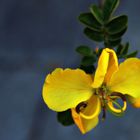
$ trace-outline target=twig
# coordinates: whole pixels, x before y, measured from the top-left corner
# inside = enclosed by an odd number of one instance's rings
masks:
[[[103,8],[104,2],[106,0],[98,0],[99,6],[101,8]]]

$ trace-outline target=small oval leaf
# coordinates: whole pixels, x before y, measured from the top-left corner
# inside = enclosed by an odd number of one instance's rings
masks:
[[[120,1],[118,0],[105,0],[104,6],[103,9],[104,17],[104,21],[107,22],[110,18],[111,16],[117,8],[119,4]]]
[[[87,74],[93,74],[91,73],[95,72],[95,68],[94,65],[85,66],[82,65],[81,64],[80,69],[84,70]]]
[[[123,49],[122,54],[122,55],[126,55],[128,51],[129,47],[129,43],[127,42]]]
[[[117,52],[116,50],[117,56],[120,56],[122,52],[124,46],[121,44],[117,47]]]
[[[120,45],[121,41],[121,37],[120,39],[113,41],[109,41],[109,39],[106,43],[105,41],[105,46],[109,47],[110,48],[114,47],[118,45]]]
[[[70,109],[63,112],[57,112],[57,119],[62,125],[67,126],[75,124],[74,123],[74,122],[71,115],[71,110]]]
[[[93,65],[96,61],[96,57],[94,56],[87,56],[83,57],[83,58],[81,62],[81,65],[86,66],[88,66]]]
[[[135,51],[131,53],[126,56],[126,58],[136,57],[138,53],[138,51]]]
[[[102,33],[100,32],[94,31],[88,28],[85,28],[84,30],[84,34],[89,38],[93,40],[98,42],[102,42],[104,39],[104,37]]]
[[[90,10],[91,12],[99,23],[103,24],[103,14],[101,9],[95,5],[91,5]]]
[[[78,53],[84,56],[88,56],[92,55],[92,50],[87,46],[82,45],[82,46],[77,47],[76,50]]]
[[[99,31],[101,30],[101,25],[94,17],[91,13],[82,13],[81,15],[80,13],[79,20],[79,21],[90,28],[94,30]]]
[[[128,19],[126,15],[121,15],[123,16],[119,16],[112,19],[106,26],[107,32],[110,34],[115,34],[120,32],[126,28],[127,27]]]
[[[120,32],[115,34],[109,35],[108,36],[109,40],[113,40],[111,41],[116,40],[122,37],[122,34],[123,36],[127,29],[127,27],[125,28]]]

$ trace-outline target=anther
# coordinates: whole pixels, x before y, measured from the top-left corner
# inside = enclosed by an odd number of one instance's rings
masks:
[[[100,101],[101,100],[97,99],[97,105],[95,110],[93,110],[93,113],[89,115],[87,115],[80,111],[79,114],[82,118],[87,119],[92,119],[98,116],[98,115],[100,111],[101,103],[100,105]],[[79,110],[78,109],[78,111],[79,111]]]
[[[117,113],[121,113],[125,111],[127,107],[127,104],[125,96],[120,93],[112,93],[110,96],[111,99],[112,97],[114,98],[109,101],[108,102],[107,104],[110,109],[114,112]],[[113,102],[119,105],[120,106],[117,102],[114,101],[115,99],[119,99],[118,98],[122,99],[123,103],[123,107],[122,107],[119,109],[114,107]],[[113,99],[114,99],[114,100],[113,101]]]
[[[87,103],[86,102],[82,102],[78,104],[76,108],[76,112],[79,114],[83,109],[87,107]]]

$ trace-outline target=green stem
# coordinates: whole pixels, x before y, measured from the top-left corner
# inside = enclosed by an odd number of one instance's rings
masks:
[[[98,0],[99,6],[102,10],[105,0]]]

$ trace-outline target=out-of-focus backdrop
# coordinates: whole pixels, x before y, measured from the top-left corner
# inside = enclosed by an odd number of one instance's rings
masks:
[[[47,74],[57,67],[72,67],[74,68],[78,66],[80,61],[80,57],[74,50],[78,45],[85,44],[94,48],[96,44],[91,41],[82,34],[83,26],[78,22],[77,18],[80,13],[88,11],[88,8],[91,3],[97,3],[97,0],[26,0],[22,1],[16,0],[2,0],[0,3],[0,140],[76,140],[113,140],[140,140],[140,111],[129,106],[127,111],[124,117],[118,118],[108,114],[106,121],[97,126],[92,132],[82,136],[76,126],[65,127],[58,123],[56,119],[56,113],[48,109],[42,99],[41,92],[46,74]],[[129,27],[127,32],[123,38],[124,42],[129,41],[131,46],[131,50],[139,50],[140,40],[140,19],[139,15],[140,11],[140,1],[138,0],[133,1],[129,0],[122,0],[119,9],[117,10],[117,14],[122,13],[127,14],[129,18]]]

